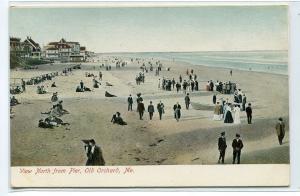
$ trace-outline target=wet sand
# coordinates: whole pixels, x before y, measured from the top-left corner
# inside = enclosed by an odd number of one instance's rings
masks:
[[[145,74],[145,83],[138,86],[135,83],[135,76],[141,71],[136,63],[129,63],[125,68],[117,69],[113,66],[111,72],[101,68],[103,79],[99,89],[93,89],[91,77],[85,77],[86,70],[98,76],[99,64],[95,64],[97,70],[93,69],[94,65],[88,64],[82,64],[82,70],[73,70],[73,75],[56,77],[51,81],[47,81],[43,83],[49,93],[42,95],[36,94],[36,86],[27,86],[26,92],[15,96],[22,103],[12,108],[15,116],[11,121],[11,160],[12,166],[58,166],[85,165],[86,157],[81,139],[94,138],[103,151],[103,155],[107,165],[147,165],[170,164],[217,164],[219,153],[217,147],[217,141],[221,131],[226,131],[227,144],[226,159],[225,163],[230,164],[232,160],[232,150],[231,143],[236,133],[240,133],[244,144],[241,159],[241,164],[289,163],[288,90],[288,76],[284,75],[254,72],[249,71],[233,70],[233,76],[229,76],[229,69],[208,67],[178,62],[171,62],[163,61],[163,70],[158,77],[154,75],[154,71]],[[158,89],[158,78],[162,76],[178,79],[180,73],[187,80],[186,68],[193,69],[198,77],[200,91],[190,92],[191,102],[212,106],[212,93],[204,90],[207,80],[231,81],[237,84],[247,96],[247,101],[252,103],[253,109],[253,124],[248,125],[245,112],[241,112],[241,125],[234,125],[212,120],[213,110],[197,110],[191,107],[189,111],[184,108],[184,94]],[[38,120],[45,116],[40,113],[48,111],[51,106],[50,99],[53,92],[58,92],[59,98],[63,100],[63,107],[71,113],[60,117],[66,122],[70,123],[70,126],[55,127],[54,129],[46,129],[38,128]],[[154,114],[154,118],[151,122],[146,111],[144,115],[144,120],[140,120],[136,108],[136,95],[141,92],[146,108],[151,99],[155,106],[161,99],[165,106],[165,114],[160,122],[157,111]],[[11,70],[11,78],[27,78],[54,71],[61,71],[66,64],[58,65],[41,65],[38,70]],[[279,116],[284,118],[286,125],[286,133],[282,147],[278,143],[275,126]],[[128,125],[124,126],[117,125],[110,122],[112,116],[118,110]],[[182,107],[182,117],[178,123],[174,118],[172,107],[178,101]],[[91,88],[93,92],[76,93],[75,89],[81,79],[86,86]],[[127,112],[127,98],[130,93],[134,96],[133,112]],[[108,98],[104,96],[105,90],[118,96],[114,98]],[[231,102],[234,96],[217,94],[217,98],[228,98]],[[54,80],[58,88],[49,88]],[[113,83],[112,87],[105,86],[105,82]],[[166,71],[164,67],[171,67],[170,71]]]

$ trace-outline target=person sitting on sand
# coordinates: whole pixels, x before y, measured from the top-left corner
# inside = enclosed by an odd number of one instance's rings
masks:
[[[46,93],[46,89],[45,91],[44,86],[37,86],[37,94],[45,94]]]
[[[54,81],[51,85],[51,87],[57,87]]]
[[[58,104],[55,106],[58,108],[58,112],[62,115],[65,114],[69,114],[69,112],[67,110],[63,109],[62,103],[64,102],[61,100],[60,100]]]
[[[51,102],[57,102],[58,100],[57,92],[53,93],[53,94],[51,98]]]
[[[12,96],[10,100],[10,106],[16,106],[14,105],[20,104],[19,101],[14,97],[16,96]]]
[[[93,80],[93,87],[95,88],[99,88],[99,84],[98,86],[99,83],[101,86],[100,82],[98,82],[94,77]]]
[[[38,123],[38,127],[43,128],[48,128],[53,129],[54,125],[50,124],[47,122],[46,122],[42,119],[40,119]]]
[[[76,88],[76,92],[83,92],[83,91],[80,86],[77,86]]]
[[[111,121],[113,124],[126,125],[128,124],[122,119],[122,118],[120,113],[118,112],[115,113],[117,114],[114,114]]]

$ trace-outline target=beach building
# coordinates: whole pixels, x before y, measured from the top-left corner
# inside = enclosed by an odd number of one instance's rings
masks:
[[[81,49],[80,44],[79,42],[67,41],[63,38],[60,41],[56,42],[52,42],[48,43],[48,45],[44,47],[45,58],[50,60],[62,62],[80,62],[85,61],[85,53],[83,56]]]
[[[40,45],[31,38],[32,37],[27,36],[27,37],[22,43],[21,38],[11,37],[10,38],[10,53],[18,57],[25,58],[36,58],[40,59],[41,57],[41,49]]]

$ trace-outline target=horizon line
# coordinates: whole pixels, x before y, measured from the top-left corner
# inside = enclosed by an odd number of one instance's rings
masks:
[[[215,50],[199,51],[142,51],[144,52],[137,51],[127,52],[123,51],[111,52],[93,52],[96,54],[105,54],[122,53],[154,53],[188,53],[205,52],[251,52],[268,51],[272,52],[279,51],[288,51],[289,49],[280,49],[276,50]]]

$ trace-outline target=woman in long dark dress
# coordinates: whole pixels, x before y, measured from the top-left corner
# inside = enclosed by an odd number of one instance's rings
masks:
[[[233,119],[230,105],[226,105],[225,108],[226,106],[225,118],[224,119],[224,123],[233,123]]]

